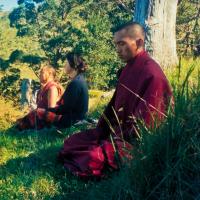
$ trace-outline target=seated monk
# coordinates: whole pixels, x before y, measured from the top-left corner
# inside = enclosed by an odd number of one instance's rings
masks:
[[[64,146],[59,153],[59,159],[64,165],[64,167],[74,174],[80,177],[103,177],[104,175],[105,169],[119,169],[119,161],[131,158],[130,151],[132,148],[133,141],[138,137],[137,120],[141,121],[142,120],[147,127],[154,127],[156,121],[161,122],[166,115],[166,111],[172,96],[172,92],[167,79],[160,67],[148,54],[144,49],[145,32],[142,26],[137,23],[129,23],[118,29],[114,35],[114,41],[119,57],[126,62],[126,66],[122,70],[113,96],[98,123],[96,128],[75,134],[66,139],[64,143]]]
[[[56,72],[54,68],[53,67],[45,66],[40,71],[40,78],[41,88],[38,93],[37,96],[37,101],[36,99],[37,107],[40,108],[44,108],[46,109],[51,107],[55,107],[58,103],[63,93],[63,89],[62,86],[55,81],[56,76]]]
[[[46,105],[44,105],[42,100],[39,108],[32,112],[32,116],[35,117],[34,121],[29,121],[30,126],[27,128],[32,128],[41,129],[45,127],[49,127],[53,125],[60,128],[68,128],[76,122],[85,118],[88,111],[88,103],[89,101],[88,88],[84,78],[83,74],[86,70],[87,67],[83,58],[73,53],[69,53],[65,62],[65,70],[67,74],[71,80],[61,98],[55,107],[53,103]],[[47,98],[47,93],[39,93],[39,97]]]
[[[50,107],[54,107],[58,105],[60,99],[63,93],[63,89],[61,85],[55,81],[56,77],[56,72],[54,68],[50,66],[45,66],[41,68],[40,73],[40,77],[39,75],[41,87],[37,94],[37,101],[36,99],[37,108],[42,108],[46,109]],[[22,130],[23,130],[36,127],[35,126],[35,118],[36,110],[33,110],[27,115],[21,119],[20,118],[17,122],[17,127]]]

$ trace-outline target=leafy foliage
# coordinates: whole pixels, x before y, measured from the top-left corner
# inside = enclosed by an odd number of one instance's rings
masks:
[[[43,57],[44,56],[44,52],[41,49],[37,38],[32,36],[30,37],[24,36],[26,37],[16,37],[17,31],[17,29],[15,28],[10,27],[9,23],[8,14],[4,12],[0,12],[0,27],[1,25],[0,34],[0,42],[1,46],[0,53],[0,58],[5,59],[3,60],[8,60],[11,53],[16,50],[21,51],[23,51],[24,54],[35,55]]]
[[[186,55],[190,55],[194,54],[196,55],[200,55],[200,49],[199,51],[200,43],[200,2],[197,0],[180,0],[179,3],[177,17],[177,36],[178,50],[181,54]]]
[[[121,1],[117,1],[113,0],[109,1],[101,1],[93,0],[89,1],[77,0],[75,1],[67,0],[19,0],[18,3],[19,6],[10,13],[9,17],[11,26],[17,28],[17,35],[22,36],[30,35],[37,38],[47,57],[55,67],[60,66],[65,58],[67,52],[74,50],[82,53],[88,62],[90,69],[87,76],[90,83],[90,87],[96,87],[106,89],[114,85],[116,72],[122,64],[117,58],[112,40],[112,34],[110,30],[117,25],[129,20],[131,20],[134,10],[134,1],[129,0]],[[191,1],[181,0],[179,3],[177,17],[177,33],[178,49],[181,54],[193,54],[198,55],[199,31],[199,15],[200,13],[198,1]]]
[[[11,54],[9,58],[9,60],[12,64],[13,63],[17,61],[22,61],[23,55],[23,51],[18,50],[14,50]]]
[[[0,59],[0,71],[5,71],[9,66],[9,62],[1,58]]]
[[[11,98],[15,96],[15,97],[17,96],[18,98],[16,100],[20,97],[16,94],[19,94],[20,77],[20,70],[15,68],[11,68],[11,70],[10,68],[8,72],[2,79],[1,77],[1,82],[0,87],[1,95],[7,97],[7,98],[11,97]]]
[[[115,79],[115,72],[121,64],[118,59],[112,41],[112,37],[111,28],[120,22],[126,21],[132,19],[132,13],[128,13],[126,9],[133,8],[133,1],[126,1],[126,5],[115,1],[102,1],[100,2],[95,0],[91,1],[72,1],[68,0],[54,1],[51,0],[43,1],[23,0],[18,2],[19,6],[10,13],[9,17],[11,26],[17,28],[17,33],[19,36],[32,35],[38,37],[42,48],[47,56],[55,67],[62,63],[65,58],[67,52],[74,50],[84,55],[90,67],[90,70],[88,74],[88,78],[91,87],[108,88],[114,84],[113,80]]]

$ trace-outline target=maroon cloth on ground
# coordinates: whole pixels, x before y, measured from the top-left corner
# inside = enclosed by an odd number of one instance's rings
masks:
[[[38,130],[49,126],[53,123],[59,121],[59,120],[61,117],[61,115],[56,115],[55,113],[49,112],[45,110],[43,111],[35,109],[22,118],[17,121],[17,127],[19,130],[34,129],[38,129]],[[62,90],[60,86],[55,82],[52,81],[52,82],[47,83],[44,88],[40,90],[37,96],[37,107],[40,108],[47,109],[48,107],[48,93],[51,87],[57,87],[59,97],[62,93]],[[61,101],[57,101],[57,106],[61,104]]]
[[[168,82],[163,72],[157,63],[144,51],[137,55],[133,60],[129,61],[122,71],[114,94],[98,123],[96,129],[87,130],[84,132],[78,133],[71,136],[65,140],[63,149],[59,152],[59,159],[63,162],[64,166],[74,174],[83,177],[103,177],[105,168],[118,169],[118,164],[115,158],[116,157],[115,148],[118,153],[121,160],[126,159],[131,159],[130,151],[133,147],[130,143],[132,138],[137,138],[136,126],[135,128],[136,123],[134,119],[142,119],[148,127],[153,127],[157,120],[162,121],[165,115],[170,99],[172,96],[172,92]],[[111,141],[111,136],[114,142]]]
[[[27,115],[21,119],[19,119],[17,123],[17,127],[19,130],[34,129],[40,130],[41,129],[45,127],[49,127],[54,123],[60,120],[61,116],[62,115],[56,115],[55,113],[46,111],[47,110],[40,110],[36,109],[32,111]]]

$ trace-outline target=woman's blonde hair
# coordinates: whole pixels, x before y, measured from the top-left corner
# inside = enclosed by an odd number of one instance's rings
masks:
[[[62,86],[59,82],[56,76],[56,70],[50,65],[45,65],[41,67],[40,72],[47,72],[48,76],[48,77],[44,77],[48,80],[49,76],[51,75],[53,77],[53,81],[56,82],[58,91],[60,93],[59,96],[60,96],[62,95],[64,90]]]
[[[51,77],[53,78],[53,81],[57,82],[56,75],[56,71],[52,66],[48,65],[43,65],[45,66],[42,66],[40,70],[40,74],[43,73],[44,75],[44,82],[47,82],[50,76]]]
[[[42,66],[40,70],[41,71],[46,72],[50,75],[52,75],[52,76],[55,80],[56,76],[56,71],[52,66],[44,65],[46,66]]]

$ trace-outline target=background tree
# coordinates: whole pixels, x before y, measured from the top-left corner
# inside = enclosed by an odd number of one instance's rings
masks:
[[[198,46],[200,46],[200,1],[198,0],[179,0],[177,16],[177,36],[177,42],[178,46],[177,51],[178,49],[179,54],[186,56],[190,56],[194,54],[200,55],[200,51],[199,54],[198,53]]]
[[[75,1],[65,0],[56,1],[50,0],[42,1],[44,0],[20,0],[18,2],[19,6],[10,13],[9,17],[11,26],[17,28],[18,32],[17,31],[18,36],[32,35],[32,37],[38,38],[38,40],[47,57],[55,67],[62,63],[65,57],[67,52],[71,51],[72,49],[84,55],[89,64],[89,69],[88,78],[91,87],[100,88],[107,88],[114,84],[116,71],[121,65],[121,64],[117,57],[112,40],[112,34],[110,30],[114,26],[120,22],[131,20],[132,11],[133,3],[132,1],[126,1],[125,3],[122,1],[99,1],[95,0],[91,1],[85,1],[79,0]]]
[[[171,66],[176,65],[178,60],[177,56],[176,47],[176,20],[177,8],[178,0],[167,0],[169,1],[161,0],[147,0],[139,1],[141,0],[136,0],[136,4],[135,8],[134,19],[135,21],[139,22],[145,26],[147,30],[147,43],[146,45],[148,50],[155,59],[163,66]]]
[[[120,23],[123,23],[132,20],[133,13],[135,13],[135,20],[139,21],[147,25],[148,33],[148,50],[165,66],[172,65],[177,63],[175,32],[176,5],[177,1],[169,0],[167,4],[163,4],[164,1],[152,1],[114,0],[107,1],[89,0],[85,1],[81,0],[18,0],[19,6],[10,13],[9,18],[12,29],[6,28],[7,34],[2,33],[2,42],[7,46],[4,51],[0,51],[0,55],[6,54],[8,59],[12,51],[17,49],[23,51],[25,55],[45,56],[55,67],[61,66],[67,52],[73,49],[78,52],[82,53],[88,62],[89,66],[87,77],[91,88],[107,89],[114,86],[116,78],[115,75],[117,70],[123,65],[117,57],[112,40],[112,34],[110,30]],[[193,55],[196,51],[200,33],[198,13],[199,0],[181,0],[178,4],[176,31],[178,53],[185,55]],[[17,38],[9,39],[7,36],[10,30],[16,31],[14,28],[17,29]],[[31,48],[25,38],[29,38],[31,46],[38,44],[41,48]],[[12,48],[10,53],[5,52]],[[13,45],[7,44],[8,40]],[[173,9],[169,9],[171,4]],[[169,23],[170,19],[174,23]],[[163,31],[164,34],[158,34]],[[186,32],[188,27],[189,33]],[[165,49],[173,49],[168,51]],[[24,39],[23,41],[18,38]]]
[[[26,54],[28,54],[40,56],[44,57],[44,52],[42,51],[39,43],[37,38],[32,36],[17,37],[17,29],[15,28],[10,27],[9,23],[8,14],[7,12],[0,12],[0,43],[1,47],[0,52],[0,57],[5,60],[9,59],[11,53],[16,50],[22,51]]]

